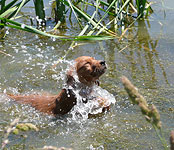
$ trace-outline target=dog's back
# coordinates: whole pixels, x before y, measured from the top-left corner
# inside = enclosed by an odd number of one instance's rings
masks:
[[[57,95],[8,95],[10,98],[22,104],[28,104],[35,108],[41,112],[54,115],[60,114],[63,115],[69,112],[76,103],[76,98],[72,91],[68,90],[68,93],[66,89],[64,89]]]

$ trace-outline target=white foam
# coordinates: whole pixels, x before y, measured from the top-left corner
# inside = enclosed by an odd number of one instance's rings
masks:
[[[112,105],[110,104],[115,104],[116,100],[114,96],[106,90],[96,85],[94,87],[93,85],[93,90],[88,96],[89,99],[88,99],[87,103],[85,103],[83,102],[84,98],[80,95],[79,96],[80,90],[73,90],[77,98],[77,103],[73,108],[71,112],[72,116],[72,119],[78,121],[78,119],[83,120],[84,120],[88,119],[88,115],[91,114],[97,114],[102,113],[103,109],[97,100],[99,98],[105,99],[106,101],[105,105],[104,107]]]

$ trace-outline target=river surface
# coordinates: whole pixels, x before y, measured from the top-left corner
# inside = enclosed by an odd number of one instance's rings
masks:
[[[68,53],[63,61],[58,62],[66,53],[72,42],[56,40],[51,38],[45,38],[32,34],[12,29],[9,29],[5,39],[0,41],[0,92],[2,93],[0,96],[0,144],[3,138],[5,127],[9,125],[15,118],[19,118],[21,122],[30,122],[34,124],[39,128],[38,132],[32,131],[26,132],[22,132],[18,135],[11,134],[8,138],[10,142],[6,147],[10,149],[34,149],[41,148],[46,145],[71,148],[75,150],[142,150],[163,150],[162,145],[151,125],[147,122],[137,106],[131,104],[120,80],[121,76],[125,75],[137,86],[141,94],[145,96],[149,104],[154,104],[160,112],[164,136],[169,144],[169,140],[170,131],[174,129],[174,34],[174,8],[173,10],[174,1],[166,0],[162,6],[163,1],[157,1],[152,6],[154,13],[146,20],[136,22],[132,28],[128,31],[129,33],[123,40],[119,41],[117,39],[111,40],[88,42],[84,41],[80,42]],[[38,92],[48,92],[53,94],[57,94],[63,86],[65,73],[68,63],[78,57],[84,55],[91,56],[107,62],[108,70],[100,79],[101,87],[111,93],[116,98],[116,104],[112,106],[110,111],[103,115],[95,118],[83,119],[79,118],[75,119],[68,115],[62,118],[54,118],[40,113],[28,106],[15,103],[9,100],[3,93],[24,94]],[[67,28],[60,30],[61,34],[74,34],[80,31],[77,26],[72,28],[67,22]],[[24,11],[33,14],[27,7]],[[53,66],[57,64],[55,68]]]

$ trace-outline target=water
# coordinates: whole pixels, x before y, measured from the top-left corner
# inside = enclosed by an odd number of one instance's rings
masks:
[[[174,82],[173,78],[174,74],[174,55],[173,51],[174,43],[173,19],[174,11],[171,7],[174,2],[169,0],[164,2],[166,7],[161,7],[160,1],[153,5],[154,12],[148,20],[138,22],[129,30],[129,34],[123,41],[111,40],[95,42],[78,42],[76,47],[68,53],[65,59],[57,64],[61,57],[65,55],[72,42],[63,41],[47,38],[42,38],[37,35],[9,29],[9,33],[3,41],[0,41],[0,50],[6,53],[0,53],[0,92],[4,93],[25,94],[37,92],[46,92],[54,94],[59,93],[64,84],[64,76],[69,62],[80,56],[85,55],[91,56],[101,60],[106,60],[108,67],[108,71],[100,78],[101,88],[99,91],[108,92],[113,95],[116,100],[115,105],[112,105],[111,110],[105,114],[87,119],[81,119],[75,115],[69,114],[63,117],[56,118],[44,115],[38,112],[29,106],[18,104],[9,100],[3,93],[0,98],[0,142],[2,141],[3,133],[6,126],[16,118],[20,118],[20,122],[31,122],[39,127],[39,132],[30,131],[19,133],[22,135],[27,135],[27,139],[19,135],[10,134],[9,138],[10,142],[7,147],[12,149],[33,149],[40,148],[46,145],[70,147],[77,150],[95,150],[100,149],[111,150],[140,149],[145,150],[149,149],[158,150],[162,150],[163,148],[151,125],[146,122],[138,107],[134,106],[130,103],[119,78],[123,75],[127,76],[139,89],[139,90],[145,97],[150,104],[155,104],[160,112],[164,135],[168,142],[170,132],[174,127],[174,93]],[[77,32],[77,27],[61,31],[68,34]],[[56,67],[52,67],[56,64]],[[69,23],[67,26],[70,27]]]

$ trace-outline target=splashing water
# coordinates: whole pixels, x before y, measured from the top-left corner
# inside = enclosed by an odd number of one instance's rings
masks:
[[[97,114],[102,113],[103,109],[103,107],[101,107],[99,103],[96,99],[99,98],[106,99],[107,101],[107,103],[105,103],[105,106],[110,106],[111,104],[115,104],[116,101],[114,96],[106,90],[96,85],[93,85],[93,87],[87,87],[87,89],[85,85],[85,87],[75,88],[70,85],[67,85],[66,80],[66,74],[68,70],[72,69],[72,65],[73,67],[75,65],[75,61],[59,60],[60,63],[65,63],[67,64],[67,68],[66,69],[62,69],[61,75],[59,76],[59,80],[60,78],[64,80],[64,81],[63,85],[65,89],[71,89],[74,93],[77,99],[77,103],[76,104],[72,109],[70,113],[72,116],[72,118],[69,118],[70,123],[71,122],[70,120],[81,123],[83,121],[87,120],[90,113],[91,114]],[[78,76],[75,70],[72,73],[74,79],[76,84],[75,87],[77,86],[78,87],[80,83]],[[86,100],[83,96],[84,94],[87,95],[88,95],[88,101],[84,103]],[[92,88],[92,93],[91,91]]]
[[[114,96],[110,93],[107,90],[103,89],[97,85],[93,85],[92,87],[87,87],[80,82],[77,74],[75,70],[74,70],[72,74],[75,81],[75,86],[72,87],[71,85],[66,85],[66,82],[65,84],[65,88],[67,89],[71,89],[74,93],[77,99],[77,103],[76,104],[72,109],[70,113],[72,116],[72,120],[81,122],[83,120],[87,120],[89,115],[95,115],[103,112],[103,108],[106,107],[110,106],[111,104],[115,104],[116,101]],[[73,61],[72,63],[72,60],[69,67],[67,67],[67,70],[73,66],[75,62]],[[101,98],[101,100],[105,100],[104,104],[102,107],[99,101]],[[87,94],[87,98],[86,96]]]
[[[77,103],[73,108],[71,112],[72,116],[72,120],[74,120],[78,121],[80,118],[80,120],[84,120],[88,119],[88,115],[90,114],[93,115],[98,114],[103,112],[103,107],[101,107],[99,103],[96,99],[97,98],[102,97],[100,98],[105,99],[107,100],[107,104],[106,102],[105,106],[110,106],[111,104],[115,104],[116,101],[114,96],[106,90],[96,85],[94,85],[93,88],[93,92],[88,95],[89,99],[86,104],[85,102],[84,104],[84,98],[79,94],[80,92],[80,90],[73,90],[77,98]]]
[[[60,60],[62,59],[58,60],[59,64],[58,69],[59,67],[59,73],[57,73],[57,67],[53,67],[52,70],[55,72],[52,74],[52,78],[58,83],[60,83],[61,82],[63,86],[63,88],[67,88],[72,89],[77,99],[77,103],[72,109],[70,113],[69,113],[71,117],[68,119],[71,121],[78,122],[80,123],[88,119],[88,115],[91,114],[97,114],[101,113],[103,109],[95,98],[100,97],[107,100],[107,104],[105,105],[109,106],[112,104],[114,104],[116,102],[115,97],[106,90],[96,85],[93,86],[93,87],[82,89],[74,88],[70,86],[67,86],[66,81],[66,74],[69,69],[75,64],[75,61],[70,61],[63,59],[64,60]],[[9,87],[8,90],[9,91],[13,92],[11,93],[19,94],[18,89]],[[75,71],[73,74],[73,76],[77,84],[80,84],[80,82],[76,73]],[[84,103],[85,100],[82,93],[84,92],[84,94],[88,95],[88,101]],[[32,117],[27,116],[28,120],[32,121],[34,120],[30,118],[33,118],[34,112],[30,114]],[[7,99],[7,97],[5,98],[5,95],[0,97],[1,99],[0,98],[1,102],[2,100]],[[32,94],[34,90],[30,91],[27,91],[27,94],[31,94],[32,91]],[[47,67],[43,67],[45,68],[41,70],[43,70],[46,72],[48,68]],[[22,105],[22,109],[26,109],[26,107]],[[52,65],[56,63],[57,62],[54,62],[50,64]],[[31,109],[31,112],[35,110]],[[92,88],[92,92],[91,93],[91,88]],[[38,118],[38,116],[34,117],[37,118]],[[49,66],[47,65],[45,64],[45,66]],[[1,93],[5,93],[7,92],[3,92]],[[62,82],[60,81],[63,81],[63,84]],[[60,70],[61,68],[61,72]]]

